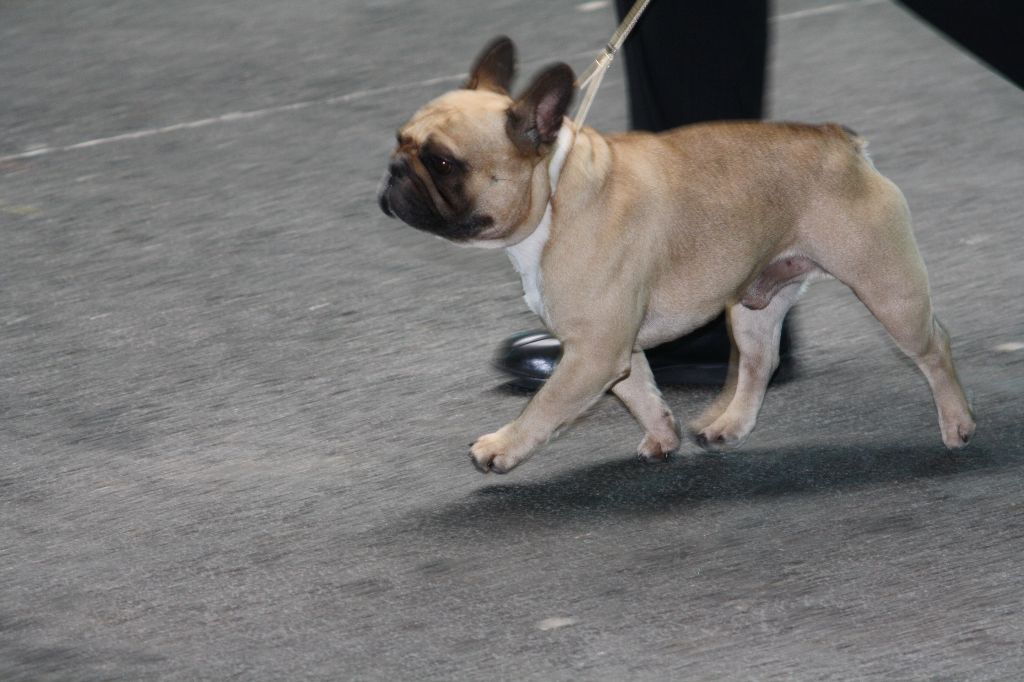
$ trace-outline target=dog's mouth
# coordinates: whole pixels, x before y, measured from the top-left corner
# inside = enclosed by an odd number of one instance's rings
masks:
[[[393,186],[393,175],[389,172],[385,172],[379,184],[378,191],[378,203],[383,213],[389,217],[395,218],[396,217],[391,207],[389,194]]]
[[[396,217],[391,208],[390,203],[388,199],[387,192],[380,194],[378,202],[381,209],[385,215],[392,218]]]
[[[396,218],[415,228],[444,236],[447,222],[424,194],[423,188],[419,187],[417,181],[407,176],[399,178],[390,173],[385,175],[378,198],[378,203],[382,211],[390,217]]]
[[[467,242],[476,238],[495,223],[490,215],[471,212],[463,218],[451,220],[442,216],[429,200],[424,199],[424,189],[417,186],[417,181],[407,177],[401,179],[408,185],[403,187],[391,172],[386,172],[381,181],[378,193],[378,204],[385,215],[398,219],[414,228],[436,235],[453,242]]]

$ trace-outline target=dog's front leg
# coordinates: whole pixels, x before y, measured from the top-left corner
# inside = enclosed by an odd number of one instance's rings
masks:
[[[637,449],[637,456],[648,461],[665,461],[678,447],[680,443],[679,430],[673,414],[665,402],[658,388],[645,355],[642,351],[635,351],[631,357],[631,370],[629,376],[613,386],[612,391],[626,406],[645,430],[645,435]]]
[[[480,437],[471,447],[470,456],[475,466],[482,472],[505,473],[527,459],[537,447],[545,443],[561,428],[576,418],[595,402],[614,384],[630,373],[630,351],[628,343],[621,344],[621,349],[609,350],[589,344],[582,346],[568,342],[565,346],[563,356],[551,377],[531,400],[518,418],[495,432]]]

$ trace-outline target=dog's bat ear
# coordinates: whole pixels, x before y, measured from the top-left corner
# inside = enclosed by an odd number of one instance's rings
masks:
[[[538,75],[527,89],[513,104],[508,111],[507,130],[509,136],[519,149],[528,153],[536,153],[542,144],[552,144],[556,138],[575,93],[575,76],[571,67],[563,63],[557,63],[546,68]]]
[[[492,40],[481,52],[477,57],[470,71],[469,77],[464,86],[465,89],[484,89],[504,94],[508,94],[515,71],[515,48],[513,43],[507,36],[499,36]]]

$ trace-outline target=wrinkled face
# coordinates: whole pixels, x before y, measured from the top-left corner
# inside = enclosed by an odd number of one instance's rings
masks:
[[[380,189],[379,202],[384,212],[414,227],[456,242],[499,239],[521,222],[529,208],[531,178],[536,160],[532,155],[522,153],[513,143],[506,131],[509,109],[514,102],[506,95],[485,90],[456,90],[448,93],[429,103],[398,131],[398,140]]]
[[[547,201],[545,173],[537,173],[556,138],[565,113],[572,100],[575,76],[566,64],[555,64],[543,70],[516,100],[508,95],[515,64],[514,46],[508,38],[498,37],[487,45],[475,61],[464,88],[447,93],[424,106],[398,132],[398,142],[382,182],[378,198],[382,211],[412,226],[455,242],[494,246],[523,237],[522,228],[538,221]]]

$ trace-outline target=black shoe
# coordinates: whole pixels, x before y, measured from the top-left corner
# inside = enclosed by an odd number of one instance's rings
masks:
[[[723,385],[727,375],[731,343],[722,316],[707,325],[681,338],[647,350],[646,354],[654,376],[659,385]],[[493,363],[495,367],[512,377],[511,384],[524,389],[537,390],[551,375],[560,358],[562,350],[560,342],[545,331],[529,331],[510,336],[499,348]],[[784,323],[780,345],[780,365],[773,378],[773,382],[783,382],[793,377],[793,361],[790,351],[791,343],[788,325]]]

